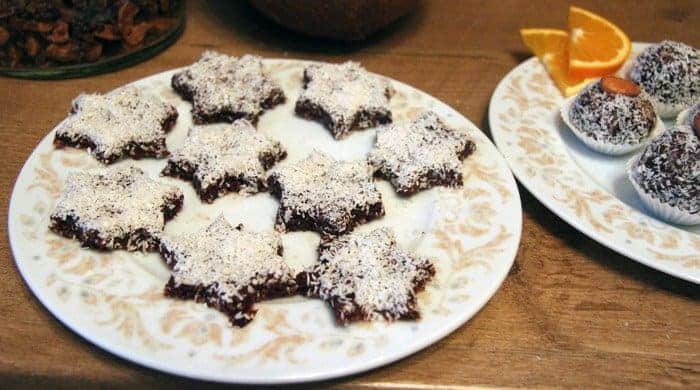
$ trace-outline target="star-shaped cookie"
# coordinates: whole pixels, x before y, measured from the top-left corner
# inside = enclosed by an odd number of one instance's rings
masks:
[[[230,124],[223,124],[194,127],[190,129],[182,147],[172,153],[162,174],[170,176],[175,176],[192,182],[196,191],[202,200],[209,203],[229,192],[242,192],[253,193],[266,189],[266,170],[285,157],[286,153],[281,144],[257,132],[251,123],[244,119],[239,119]]]
[[[182,299],[192,299],[204,303],[225,313],[233,325],[244,326],[252,320],[256,312],[254,304],[262,300],[292,295],[296,290],[295,276],[282,257],[282,246],[279,234],[273,231],[265,232],[251,232],[244,229],[242,225],[234,227],[221,215],[207,227],[197,232],[172,236],[167,235],[162,238],[160,248],[161,254],[171,269],[171,276],[165,288],[165,295]]]
[[[328,127],[336,139],[340,139],[355,129],[363,129],[391,122],[391,112],[389,108],[389,101],[393,93],[393,89],[387,81],[366,71],[360,64],[353,62],[348,62],[341,64],[313,64],[305,68],[303,79],[303,89],[295,107],[296,113],[303,117],[321,122]]]
[[[264,72],[260,56],[245,55],[239,58],[229,56],[213,51],[205,51],[199,60],[182,71],[175,74],[171,79],[172,86],[184,99],[193,102],[192,116],[195,123],[206,123],[222,121],[231,122],[240,118],[245,118],[255,124],[259,116],[267,109],[271,108],[285,101],[285,96],[281,87]]]
[[[160,183],[152,179],[139,168],[132,166],[124,166],[107,169],[87,170],[70,174],[51,214],[49,227],[52,231],[67,237],[77,239],[83,246],[103,250],[113,249],[140,250],[157,250],[160,236],[166,222],[174,217],[182,207],[183,195],[178,188]]]
[[[305,295],[320,298],[329,304],[334,313],[337,323],[344,325],[356,321],[383,319],[387,320],[416,319],[420,316],[417,307],[416,295],[435,274],[435,269],[430,260],[418,257],[397,247],[396,241],[393,231],[388,228],[382,228],[366,233],[351,233],[321,245],[319,263],[299,274],[297,280],[300,292]]]
[[[106,95],[94,94],[83,94],[74,100],[70,115],[56,130],[53,144],[57,147],[67,146],[87,149],[90,154],[103,163],[110,164],[126,156],[138,159],[144,157],[163,157],[168,155],[164,136],[174,125],[178,116],[177,110],[171,105],[164,102],[157,97],[137,87],[127,86]]]
[[[398,193],[407,195],[439,185],[455,187],[462,185],[462,161],[475,150],[475,145],[464,132],[447,127],[433,111],[426,111],[413,121],[388,125],[377,129],[377,136],[374,148],[368,156],[368,160],[378,173],[390,181]]]
[[[325,236],[342,234],[350,231],[357,225],[385,215],[380,192],[377,189],[371,175],[371,169],[365,161],[338,161],[327,155],[315,151],[304,159],[293,164],[273,169],[268,178],[268,184],[273,195],[280,199],[280,205],[277,215],[276,226],[278,230],[286,231],[297,230],[314,230]]]

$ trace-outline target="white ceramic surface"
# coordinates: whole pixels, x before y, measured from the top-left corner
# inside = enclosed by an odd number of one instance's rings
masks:
[[[20,173],[13,191],[9,213],[9,234],[16,265],[34,294],[60,321],[91,342],[123,358],[155,369],[189,377],[236,383],[281,383],[317,380],[352,374],[396,361],[440,340],[472,317],[498,289],[514,261],[521,234],[521,208],[517,187],[505,161],[485,135],[461,114],[424,93],[392,80],[397,92],[392,104],[395,120],[411,119],[427,108],[436,110],[449,124],[471,133],[478,150],[463,163],[465,186],[460,189],[435,188],[408,198],[398,198],[386,181],[377,181],[387,210],[386,217],[358,228],[370,229],[386,225],[395,228],[400,245],[435,258],[437,276],[418,297],[423,318],[416,322],[362,323],[343,328],[336,326],[324,302],[298,296],[259,303],[257,316],[246,328],[232,328],[224,315],[201,304],[164,298],[162,290],[170,274],[158,255],[123,252],[100,253],[80,248],[77,242],[56,235],[47,230],[48,218],[67,172],[101,166],[84,151],[70,149],[54,150],[52,146],[53,130],[37,146]],[[333,140],[329,132],[320,125],[294,116],[293,105],[299,92],[304,61],[266,60],[266,67],[283,86],[288,102],[262,115],[257,129],[283,143],[290,154],[283,164],[299,160],[315,148],[341,159],[363,159],[374,141],[374,130],[359,131],[340,141]],[[178,185],[185,193],[184,210],[165,228],[168,232],[194,230],[207,224],[221,211],[231,223],[241,222],[253,229],[272,229],[278,202],[267,193],[250,196],[230,194],[207,206],[199,201],[189,183],[177,179],[161,177],[162,181]],[[190,104],[181,100],[170,88],[171,70],[136,82],[177,106],[180,116],[166,143],[173,148],[181,143],[191,122]],[[316,262],[317,233],[297,232],[283,235],[285,260],[297,268]],[[144,159],[135,164],[157,177],[166,160]]]
[[[700,283],[700,226],[683,226],[667,224],[654,218],[645,207],[627,177],[626,164],[636,155],[632,153],[622,156],[607,156],[591,150],[575,136],[561,118],[560,107],[566,101],[547,74],[545,69],[536,58],[531,58],[515,68],[500,82],[491,99],[489,110],[490,129],[495,142],[518,179],[539,201],[578,230],[619,253],[653,268],[689,281]],[[632,59],[644,48],[646,44],[634,44]]]

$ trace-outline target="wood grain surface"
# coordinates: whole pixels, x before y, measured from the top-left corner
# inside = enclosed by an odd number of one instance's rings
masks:
[[[462,112],[488,134],[487,107],[494,88],[509,70],[528,57],[519,39],[518,28],[566,26],[567,3],[541,0],[423,1],[413,13],[366,42],[350,45],[319,41],[293,34],[267,21],[243,1],[189,1],[186,31],[176,44],[150,61],[117,72],[88,78],[59,81],[30,81],[0,78],[0,192],[0,230],[0,388],[45,386],[73,388],[79,386],[131,387],[138,384],[150,387],[196,386],[200,383],[178,378],[136,366],[94,347],[60,324],[36,300],[20,278],[11,257],[6,228],[9,195],[20,168],[40,139],[66,115],[71,99],[82,91],[108,91],[129,81],[193,62],[205,48],[233,54],[253,53],[264,56],[340,61],[350,59],[361,61],[368,69],[395,78],[428,92]],[[397,363],[356,376],[326,383],[324,387],[418,388],[475,386],[496,387],[700,387],[700,287],[665,275],[630,260],[590,240],[555,216],[521,188],[524,215],[523,238],[516,262],[501,289],[478,315],[443,341]],[[700,48],[700,8],[697,0],[657,1],[580,1],[577,5],[597,11],[618,23],[636,41],[680,40]]]

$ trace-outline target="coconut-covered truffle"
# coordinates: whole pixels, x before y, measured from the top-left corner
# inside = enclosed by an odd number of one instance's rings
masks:
[[[613,78],[604,78],[586,88],[570,102],[563,114],[565,120],[575,134],[590,146],[601,152],[611,154],[622,154],[640,147],[650,136],[657,120],[652,101],[634,83],[624,80]]]
[[[644,150],[639,157],[632,161],[629,174],[631,180],[645,204],[661,218],[670,222],[682,224],[700,224],[700,138],[690,126],[679,126],[669,129],[651,142]]]
[[[658,44],[650,46],[638,56],[629,73],[629,78],[639,84],[651,97],[657,109],[658,114],[664,118],[674,117],[682,110],[690,106],[700,99],[700,51],[693,47],[679,42],[669,41],[664,41]]]

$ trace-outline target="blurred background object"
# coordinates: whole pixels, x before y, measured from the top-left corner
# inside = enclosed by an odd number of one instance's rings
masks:
[[[53,78],[76,77],[109,71],[141,61],[154,55],[175,41],[184,23],[184,0],[0,0],[0,74],[19,77],[36,78]]]
[[[339,0],[327,1],[305,0],[248,0],[252,5],[262,13],[276,22],[292,30],[307,35],[349,42],[363,40],[372,34],[410,12],[417,4],[419,0]]]

